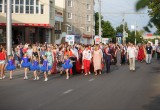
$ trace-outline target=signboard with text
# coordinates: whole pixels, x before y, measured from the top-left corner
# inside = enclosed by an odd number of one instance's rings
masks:
[[[108,44],[110,39],[108,38],[102,38],[102,43],[107,44]]]
[[[101,37],[97,36],[95,36],[95,37],[94,41],[95,39],[95,44],[99,44],[101,41]]]
[[[68,42],[69,45],[74,45],[75,37],[74,35],[66,35],[65,41]]]

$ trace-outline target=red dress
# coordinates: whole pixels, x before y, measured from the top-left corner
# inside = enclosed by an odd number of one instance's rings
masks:
[[[141,61],[145,58],[144,49],[142,46],[140,47],[139,48],[138,55],[137,59],[140,61]]]
[[[84,51],[80,50],[79,51],[79,58],[77,60],[76,65],[76,69],[77,73],[81,73],[82,69],[81,66],[82,68],[82,52]]]

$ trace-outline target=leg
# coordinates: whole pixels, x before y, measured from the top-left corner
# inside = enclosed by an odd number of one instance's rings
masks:
[[[39,71],[37,71],[36,72],[36,79],[39,80]],[[38,72],[38,75],[37,73]]]
[[[27,72],[28,68],[24,68],[25,74],[25,75],[24,79],[28,79]]]
[[[110,63],[111,63],[110,59],[108,59],[108,73],[110,73]]]
[[[5,64],[2,64],[1,67],[1,78],[5,79],[3,78],[5,78],[4,70]]]
[[[69,71],[68,73],[69,69],[66,69],[66,79],[69,79]]]
[[[132,69],[132,61],[130,57],[129,59],[129,67],[131,71]]]
[[[83,60],[84,68],[85,75],[88,75],[87,70],[87,60]]]
[[[132,68],[135,72],[135,58],[132,59],[132,65],[133,63],[132,67],[133,66]]]
[[[148,64],[149,63],[148,60],[148,54],[146,54],[146,63]]]
[[[45,80],[43,81],[48,81],[47,72],[44,72],[44,76]]]
[[[152,59],[152,55],[150,54],[148,55],[149,59],[149,62],[148,63],[150,64]]]
[[[87,67],[87,73],[91,74],[90,73],[90,60],[87,60],[87,65],[86,63]]]
[[[97,75],[97,69],[95,72],[95,75]]]
[[[13,71],[11,69],[10,74],[10,81],[12,79],[12,75]]]
[[[34,78],[35,76],[34,80],[38,79],[37,78],[37,74],[35,69],[34,74]]]

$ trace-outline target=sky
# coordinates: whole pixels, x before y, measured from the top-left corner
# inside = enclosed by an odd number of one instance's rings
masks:
[[[111,22],[113,27],[115,28],[116,27],[120,25],[121,23],[122,25],[123,14],[121,13],[136,13],[135,9],[135,5],[138,0],[101,0],[102,2],[101,12],[104,19],[105,20],[107,20]],[[149,17],[147,13],[147,8],[142,10],[138,11],[146,14],[125,14],[125,22],[129,23],[128,24],[128,26],[131,30],[131,25],[133,25],[137,24],[137,29],[139,30],[143,29],[143,27],[147,25],[149,20]],[[95,0],[95,11],[98,11],[98,0]],[[156,29],[154,28],[153,27],[152,32],[155,32]]]

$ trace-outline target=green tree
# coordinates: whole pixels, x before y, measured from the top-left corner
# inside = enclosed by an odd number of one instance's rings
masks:
[[[115,31],[110,22],[108,21],[102,21],[102,37],[105,38],[112,38],[112,40],[115,36]]]
[[[139,11],[139,10],[144,8],[147,7],[150,9],[148,12],[150,16],[151,19],[150,20],[147,26],[143,28],[147,31],[150,32],[149,28],[152,28],[154,23],[154,25],[155,25],[158,31],[159,34],[160,32],[160,9],[159,11],[160,7],[160,0],[139,0],[136,5],[136,10]]]
[[[125,23],[125,30],[127,34],[128,32],[128,37],[126,39],[127,44],[129,42],[133,42],[134,44],[135,40],[135,31],[130,31],[128,27],[127,23]],[[136,37],[137,43],[142,43],[143,39],[142,36],[144,32],[142,31],[137,31]],[[123,33],[123,24],[122,24],[116,28],[116,33]]]
[[[115,30],[109,21],[107,21],[103,20],[103,16],[101,16],[102,21],[101,19],[102,29],[102,37],[105,38],[114,38],[115,36]],[[99,33],[99,14],[97,11],[95,14],[95,34],[98,35]]]

